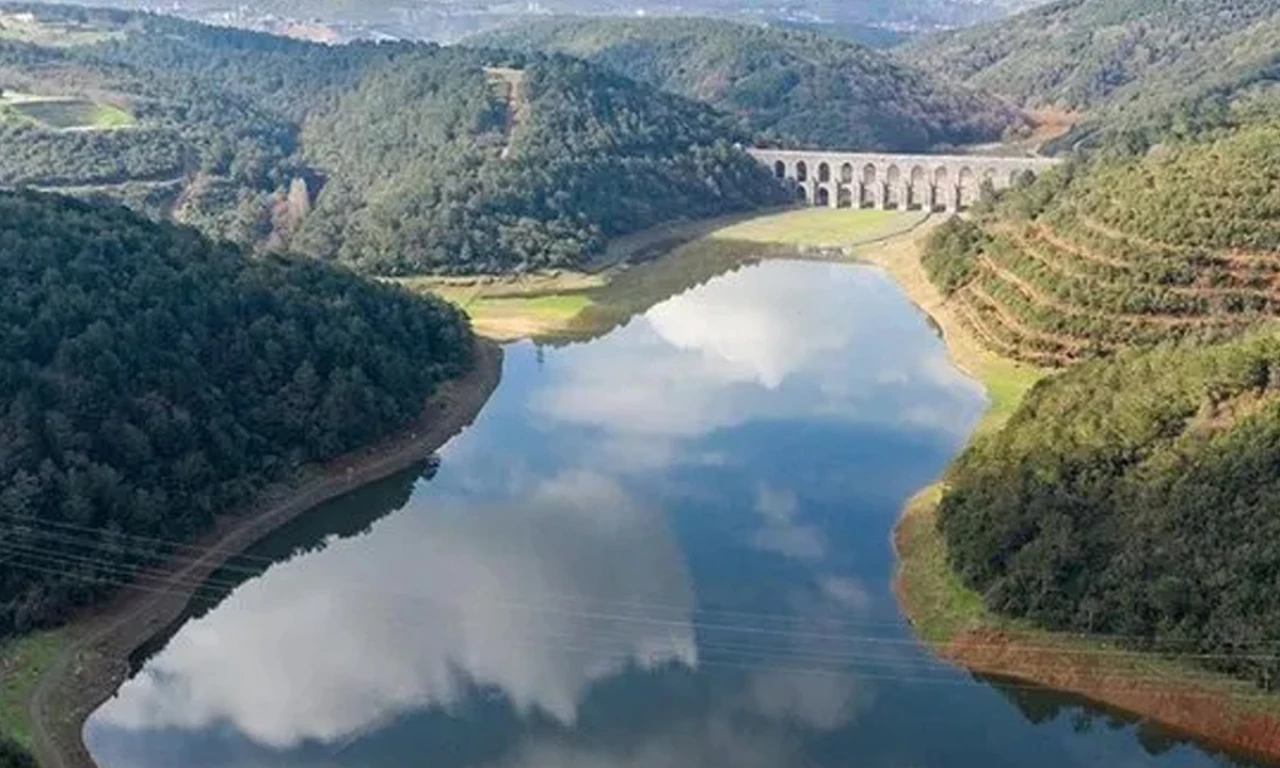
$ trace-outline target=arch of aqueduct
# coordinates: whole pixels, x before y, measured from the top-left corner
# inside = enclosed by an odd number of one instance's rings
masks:
[[[791,184],[798,199],[816,207],[896,209],[961,210],[977,202],[982,184],[988,180],[997,189],[1008,188],[1026,173],[1037,174],[1061,161],[1047,158],[987,157],[976,155],[905,155],[764,149],[748,149],[750,154],[771,170],[775,177]]]

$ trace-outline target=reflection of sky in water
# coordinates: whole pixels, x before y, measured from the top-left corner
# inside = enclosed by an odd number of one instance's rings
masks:
[[[532,768],[591,766],[1014,766],[1034,760],[1047,766],[1153,764],[1128,727],[1079,735],[1069,718],[1052,715],[1033,726],[999,692],[939,666],[911,642],[889,593],[889,531],[901,500],[940,471],[982,409],[981,391],[954,370],[924,320],[880,274],[870,269],[776,261],[728,275],[665,302],[603,340],[537,355],[528,343],[510,347],[503,384],[474,428],[446,449],[439,477],[418,487],[407,507],[374,524],[370,532],[282,562],[185,627],[88,725],[89,743],[106,768],[141,766],[349,766],[490,765]],[[1178,746],[1160,765],[1207,765],[1197,752]]]

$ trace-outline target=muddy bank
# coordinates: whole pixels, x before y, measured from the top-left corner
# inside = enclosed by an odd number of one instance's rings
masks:
[[[284,524],[324,502],[402,470],[427,457],[472,423],[499,382],[502,365],[502,348],[491,342],[476,340],[474,368],[463,378],[445,383],[425,405],[421,420],[395,437],[306,471],[296,482],[266,490],[253,511],[220,520],[214,531],[194,543],[196,556],[179,557],[160,572],[147,588],[125,588],[116,598],[86,614],[67,629],[68,641],[32,692],[28,705],[36,755],[42,768],[97,768],[82,741],[83,724],[91,713],[112,696],[128,676],[131,653],[181,618],[194,589],[227,561]]]
[[[964,633],[939,649],[945,658],[978,673],[1036,685],[1073,694],[1157,723],[1172,731],[1232,753],[1260,758],[1272,762],[1280,760],[1280,718],[1240,703],[1230,692],[1217,692],[1208,687],[1174,681],[1167,683],[1135,681],[1134,673],[1099,662],[1089,651],[1063,652],[1027,644],[1015,636],[995,629],[977,629]]]
[[[905,615],[939,657],[980,675],[1061,692],[1128,715],[1141,722],[1154,723],[1180,737],[1232,755],[1273,764],[1280,759],[1280,697],[1265,695],[1250,684],[1158,656],[1132,654],[1113,644],[1071,634],[1016,628],[998,616],[960,608],[951,575],[943,558],[945,546],[935,529],[936,499],[917,497],[906,509],[893,534],[900,565],[893,587]]]

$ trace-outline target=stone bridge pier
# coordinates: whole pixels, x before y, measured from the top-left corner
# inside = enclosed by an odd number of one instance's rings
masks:
[[[995,190],[1007,188],[1027,174],[1035,175],[1059,163],[1057,159],[1021,157],[987,157],[975,155],[905,155],[766,149],[746,150],[780,179],[791,186],[798,201],[817,207],[944,211],[951,212],[967,209],[979,200],[983,186],[988,183]]]

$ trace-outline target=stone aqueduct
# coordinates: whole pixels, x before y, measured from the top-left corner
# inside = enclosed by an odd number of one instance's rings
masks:
[[[989,180],[995,189],[1007,188],[1025,174],[1036,174],[1061,162],[1056,159],[949,155],[902,155],[766,149],[748,149],[749,153],[781,179],[793,185],[797,199],[816,207],[937,210],[954,211],[965,209],[978,200],[983,183]]]

